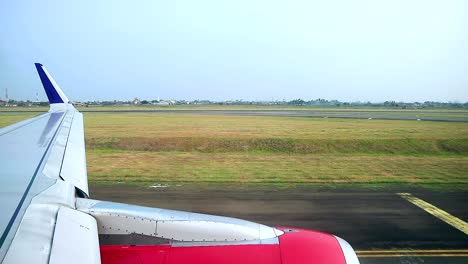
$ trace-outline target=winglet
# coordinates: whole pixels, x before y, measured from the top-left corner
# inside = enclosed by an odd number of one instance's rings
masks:
[[[54,111],[59,110],[66,109],[66,106],[69,102],[69,100],[54,80],[43,65],[39,63],[35,63],[35,65],[47,96],[51,107],[51,111],[54,110]]]

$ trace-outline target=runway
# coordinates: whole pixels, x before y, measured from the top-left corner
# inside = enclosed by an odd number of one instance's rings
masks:
[[[415,189],[375,191],[349,188],[329,189],[314,187],[280,188],[229,186],[174,186],[156,185],[152,187],[138,187],[121,184],[113,185],[90,185],[91,198],[158,207],[236,217],[274,226],[280,225],[318,230],[334,234],[346,239],[356,250],[362,263],[468,263],[468,235],[462,231],[468,220],[468,194],[462,191],[444,192]],[[400,193],[406,193],[433,206],[446,213],[452,218],[461,220],[461,225],[453,226],[445,219],[431,214],[406,199]]]
[[[256,116],[300,117],[321,118],[339,118],[362,119],[398,120],[432,121],[453,122],[468,122],[468,111],[452,111],[448,112],[438,111],[388,110],[328,110],[324,109],[314,110],[169,110],[138,110],[138,108],[131,110],[106,110],[101,110],[97,108],[91,108],[87,109],[81,109],[80,112],[85,113],[141,113],[164,114],[189,114],[212,115]],[[1,112],[6,114],[11,113],[35,113],[38,111],[10,111],[6,112]]]

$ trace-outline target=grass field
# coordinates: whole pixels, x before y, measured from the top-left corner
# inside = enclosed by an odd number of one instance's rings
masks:
[[[2,113],[4,114],[0,114],[0,128],[10,125],[25,119],[33,117],[38,115],[38,113]]]
[[[387,186],[403,184],[424,186],[434,188],[456,188],[468,189],[468,123],[340,119],[203,115],[130,113],[126,114],[102,113],[85,113],[85,126],[89,181],[94,182],[119,182],[149,184],[166,182],[272,184],[283,186],[299,184],[354,184]],[[0,126],[18,121],[35,114],[0,114]]]

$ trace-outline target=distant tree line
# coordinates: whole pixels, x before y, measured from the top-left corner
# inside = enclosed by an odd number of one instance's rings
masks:
[[[468,108],[468,102],[463,103],[451,102],[437,102],[433,101],[417,102],[408,102],[386,101],[381,103],[363,102],[341,102],[337,100],[328,100],[319,98],[315,100],[306,101],[302,99],[296,99],[283,103],[288,105],[303,106],[322,106],[349,107],[353,106],[358,107],[375,107],[398,108],[456,108]]]
[[[141,100],[136,98],[132,101],[121,101],[117,100],[109,101],[100,101],[76,102],[81,106],[119,106],[142,105],[161,105],[165,102],[168,102],[168,105],[260,105],[296,106],[323,107],[374,107],[397,108],[403,109],[410,108],[445,108],[468,109],[468,102],[463,103],[453,102],[438,102],[434,101],[416,102],[400,102],[396,101],[374,102],[343,102],[336,100],[328,100],[321,98],[313,100],[305,100],[300,98],[288,101],[284,100],[280,101],[256,101],[236,100],[222,101],[200,100],[147,100],[149,99]],[[0,100],[0,106],[17,106],[21,107],[38,106],[48,106],[49,102],[38,102],[15,100],[9,100],[8,102]]]

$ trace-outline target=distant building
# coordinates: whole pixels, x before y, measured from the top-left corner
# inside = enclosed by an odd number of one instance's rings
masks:
[[[167,101],[161,101],[153,103],[153,105],[160,106],[168,106],[171,104]]]
[[[80,102],[72,102],[73,106],[80,107],[88,107],[88,104]]]
[[[165,106],[174,105],[176,102],[173,100],[162,100],[154,102],[151,104],[158,106]]]

